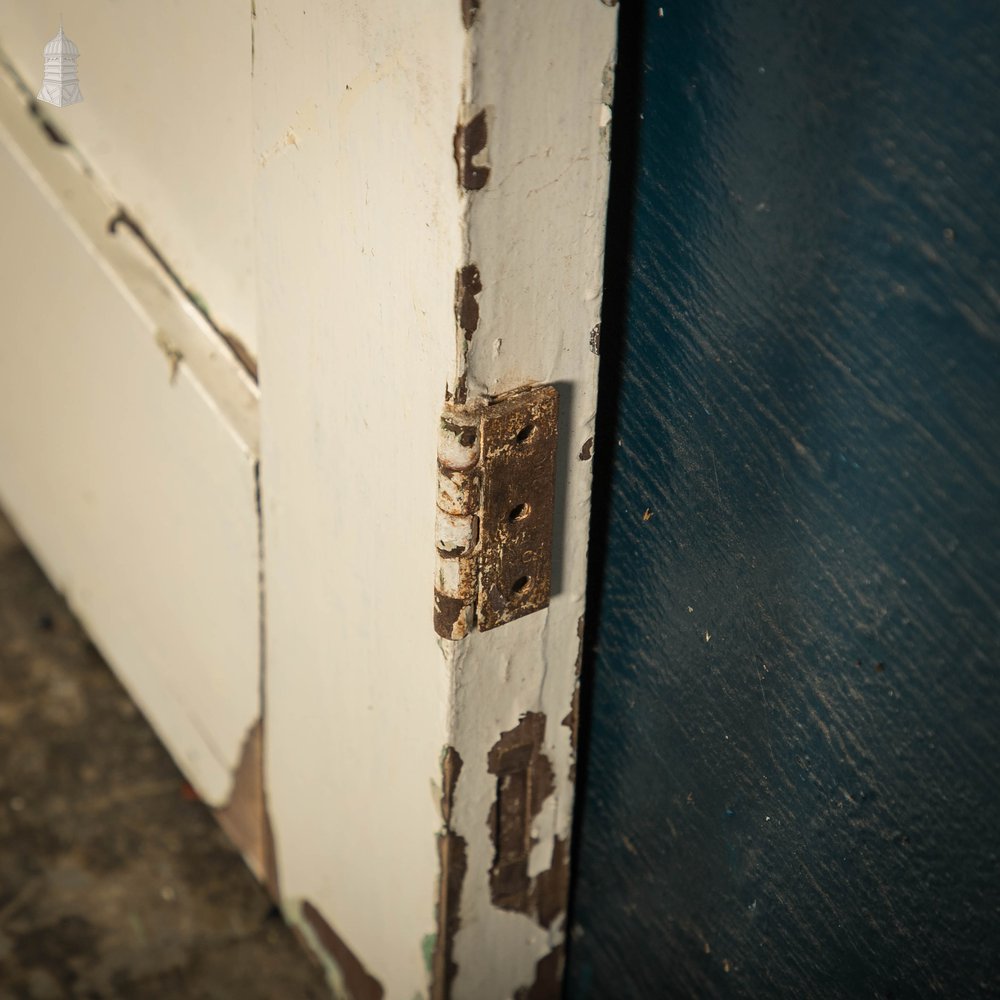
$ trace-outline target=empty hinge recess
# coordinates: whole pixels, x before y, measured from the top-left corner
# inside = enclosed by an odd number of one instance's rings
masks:
[[[445,639],[462,639],[474,626],[483,632],[547,607],[550,599],[558,408],[558,393],[552,385],[530,387],[499,398],[466,405],[447,404],[441,418],[438,452],[438,485],[436,533],[437,567],[434,622],[437,633]]]

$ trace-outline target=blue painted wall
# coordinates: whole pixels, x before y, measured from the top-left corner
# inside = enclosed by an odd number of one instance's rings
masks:
[[[1000,4],[980,2],[689,0],[659,4],[624,1],[606,316],[595,547],[595,591],[588,634],[586,751],[567,992],[574,1000],[676,997],[980,997],[1000,995],[1000,73]]]

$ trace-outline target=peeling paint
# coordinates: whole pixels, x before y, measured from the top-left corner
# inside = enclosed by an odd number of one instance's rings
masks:
[[[330,926],[321,914],[308,900],[301,903],[301,917],[314,933],[318,942],[322,946],[341,973],[350,1000],[383,1000],[384,990],[380,982],[368,972],[359,960]]]
[[[546,716],[538,711],[524,714],[516,727],[503,733],[488,755],[488,771],[497,777],[495,799],[489,811],[488,826],[494,850],[494,860],[489,872],[491,900],[500,909],[524,913],[536,919],[541,926],[548,928],[565,909],[568,889],[569,863],[568,839],[555,837],[550,867],[533,878],[529,877],[528,867],[531,848],[538,841],[532,832],[532,823],[555,788],[553,770],[549,759],[542,751],[546,725]]]
[[[514,996],[514,1000],[558,1000],[562,992],[562,978],[565,961],[565,947],[561,945],[552,950],[536,963],[535,972],[535,979],[530,987],[523,987],[517,990]]]
[[[455,790],[463,765],[463,761],[459,752],[453,746],[449,746],[445,749],[442,759],[442,789],[441,806],[442,820],[446,828],[450,826],[454,801]]]
[[[478,327],[480,315],[479,306],[476,298],[483,290],[479,268],[474,264],[468,264],[459,270],[456,274],[455,313],[457,322],[462,330],[467,341],[471,341],[475,332]]]
[[[454,747],[448,746],[442,758],[442,788],[441,809],[444,828],[438,839],[440,866],[440,876],[438,906],[438,929],[433,957],[431,1000],[448,1000],[457,969],[453,956],[454,940],[460,926],[460,905],[462,889],[468,866],[466,840],[451,829],[455,790],[463,764],[460,754]]]
[[[466,619],[469,605],[461,598],[450,597],[439,592],[434,594],[434,624],[435,632],[443,638],[457,639],[467,634],[470,624]]]
[[[231,841],[242,854],[255,875],[268,889],[273,898],[279,899],[273,840],[267,815],[263,786],[263,724],[259,719],[248,731],[243,744],[239,762],[234,772],[232,788],[226,804],[214,811],[217,820]]]
[[[443,262],[433,256],[433,280],[424,282],[422,270],[388,287],[412,314],[414,289],[435,288],[432,308],[424,313],[444,338],[437,371],[447,378],[448,410],[485,406],[513,390],[544,382],[573,387],[559,429],[565,431],[559,490],[560,567],[557,600],[534,620],[456,642],[438,639],[445,669],[399,675],[424,678],[414,691],[432,691],[442,711],[425,715],[433,751],[417,759],[419,805],[427,810],[429,784],[442,781],[436,751],[444,742],[458,749],[464,762],[459,779],[432,793],[449,819],[426,824],[417,868],[402,850],[349,886],[362,927],[372,878],[383,888],[402,873],[420,884],[417,914],[391,921],[377,943],[362,953],[392,996],[407,997],[424,985],[426,950],[433,945],[432,996],[511,1000],[522,985],[535,997],[555,959],[535,968],[563,935],[571,818],[570,731],[559,724],[571,704],[574,620],[583,606],[583,547],[571,541],[585,528],[591,469],[572,461],[592,429],[594,357],[587,341],[600,313],[602,222],[607,165],[597,147],[601,69],[613,44],[613,12],[600,12],[598,3],[508,4],[463,0],[442,8],[432,48],[407,49],[413,30],[406,4],[392,10],[387,32],[409,62],[414,51],[439,53],[450,73],[442,118],[431,88],[403,86],[413,74],[389,72],[382,89],[402,106],[433,110],[437,160],[447,174],[428,176],[442,187],[441,233],[453,242]],[[509,813],[517,775],[504,784],[486,766],[491,746],[529,710],[539,714],[541,734],[523,783],[539,793],[526,806],[525,841],[513,873],[525,887],[522,912],[493,903],[490,874],[496,851],[486,820],[493,802],[496,822]],[[469,467],[456,434],[454,456],[405,478],[435,488],[438,510],[464,518]],[[462,591],[459,545],[449,543],[422,561],[429,582],[432,557],[438,582]],[[360,36],[377,40],[382,20],[364,5],[338,10],[330,23],[364,27]],[[439,590],[435,597],[435,626],[449,634],[467,608],[460,596]],[[336,143],[327,136],[285,154],[328,168]],[[365,129],[362,154],[374,182],[393,169]],[[301,838],[316,803],[304,794],[298,820],[277,831],[289,855],[288,837]],[[314,896],[352,943],[351,911]],[[365,191],[349,186],[366,232],[380,216],[363,201]],[[346,268],[336,279],[346,287],[363,273],[344,237]],[[424,174],[416,199],[421,224],[431,217]],[[296,213],[285,233],[313,232],[309,213]],[[264,146],[280,135],[288,121],[276,112]],[[347,64],[338,94],[353,95],[356,81]],[[280,172],[270,183],[294,197],[293,183]],[[393,432],[393,446],[406,465],[406,435]],[[425,522],[429,542],[431,510],[408,504]],[[292,108],[301,88],[291,87],[281,114]],[[507,519],[526,498],[520,495],[502,511]],[[362,317],[374,329],[388,327],[373,314]],[[380,56],[377,49],[358,58],[359,67]],[[367,791],[380,799],[395,794],[387,787]],[[413,225],[415,247],[430,246]],[[319,852],[328,849],[318,833],[311,838]],[[567,24],[573,28],[573,45],[564,45]],[[390,313],[395,295],[379,297]],[[378,836],[399,836],[390,823]],[[318,276],[319,297],[330,296]],[[428,919],[436,908],[436,936]],[[447,768],[460,759],[447,752]]]
[[[485,165],[474,164],[474,159],[486,149],[487,141],[487,129],[486,110],[481,110],[465,125],[459,124],[456,129],[454,140],[454,152],[458,175],[459,187],[469,190],[480,190],[485,186],[490,174],[490,168]]]
[[[579,460],[584,461],[589,461],[592,457],[594,440],[593,435],[586,440],[581,448],[579,455]]]
[[[598,356],[600,355],[600,346],[601,324],[597,323],[590,331],[590,348],[593,353]]]
[[[477,414],[465,413],[453,406],[447,408],[441,419],[438,440],[438,491],[435,527],[436,537],[436,575],[434,589],[434,629],[440,637],[453,640],[463,638],[472,626],[478,579],[478,549],[480,533],[481,477],[478,466],[480,455],[479,419]]]
[[[613,100],[615,76],[615,56],[613,55],[602,71],[602,91],[599,118],[599,143],[601,154],[610,161],[611,149],[611,137],[613,110]]]

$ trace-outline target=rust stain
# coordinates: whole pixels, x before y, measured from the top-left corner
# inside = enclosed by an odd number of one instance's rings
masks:
[[[555,386],[537,386],[494,401],[483,410],[481,447],[485,484],[482,517],[482,545],[477,620],[483,632],[547,607],[550,601],[559,399]]]
[[[479,469],[478,416],[463,413],[450,406],[441,418],[438,457],[438,483],[437,506],[440,531],[437,538],[434,625],[436,633],[444,639],[455,640],[463,638],[471,628],[478,582],[478,554],[481,495],[481,479]]]
[[[471,341],[479,324],[480,312],[477,297],[483,290],[479,268],[474,264],[468,264],[456,273],[455,313],[457,322],[462,330],[467,341]]]
[[[535,969],[535,978],[531,986],[518,989],[514,996],[514,1000],[557,1000],[561,995],[562,980],[565,962],[565,949],[563,945],[559,945],[537,962]]]
[[[308,901],[303,901],[301,908],[302,917],[312,930],[321,945],[338,967],[342,975],[350,1000],[381,1000],[384,996],[384,989],[380,982],[368,972],[359,960],[330,926],[318,910]]]
[[[438,502],[439,508],[453,514],[476,514],[479,509],[479,471],[474,461],[465,467],[446,466],[439,461],[439,489]],[[470,448],[475,443],[475,428],[463,428],[457,436],[460,443]],[[442,425],[446,427],[446,422],[442,420]]]
[[[591,459],[593,454],[594,437],[589,437],[584,443],[578,456],[581,461],[587,461]]]
[[[465,839],[450,829],[455,787],[463,764],[461,756],[455,748],[448,746],[442,764],[442,791],[441,808],[445,829],[438,839],[440,871],[437,938],[432,968],[431,1000],[447,1000],[458,968],[452,956],[454,940],[460,926],[460,904],[462,888],[467,870],[467,847]]]
[[[554,792],[554,778],[550,762],[542,750],[547,717],[542,713],[527,712],[514,729],[504,732],[488,754],[488,771],[497,777],[496,798],[490,809],[488,823],[494,851],[494,861],[489,872],[491,899],[494,905],[501,909],[524,913],[536,919],[541,926],[548,928],[566,908],[569,880],[569,861],[568,840],[556,836],[550,868],[531,878],[528,874],[529,855],[536,841],[531,832],[532,823],[540,812],[544,801]]]
[[[454,140],[454,152],[458,173],[458,185],[467,190],[481,190],[485,185],[491,172],[488,166],[474,164],[474,158],[485,150],[487,143],[487,126],[485,110],[481,110],[465,125],[459,124],[456,129]]]
[[[466,630],[466,614],[467,602],[462,598],[451,597],[435,591],[434,625],[435,631],[441,638],[455,639],[464,637]]]
[[[441,428],[454,436],[463,447],[470,448],[475,444],[477,431],[475,427],[465,423],[459,423],[444,416],[441,420]],[[469,466],[465,467],[448,468],[440,467],[449,474],[464,472],[468,468],[473,468],[478,461],[478,456]]]
[[[558,426],[558,394],[555,387],[542,385],[522,390],[467,409],[450,402],[441,418],[438,449],[437,536],[434,626],[438,635],[449,640],[463,639],[475,623],[483,632],[549,606],[551,587],[551,558],[555,495],[556,449]],[[459,301],[482,287],[475,268],[459,278]],[[456,387],[456,399],[465,393],[464,376]]]
[[[480,0],[461,0],[461,5],[463,24],[466,30],[472,27],[480,6]]]

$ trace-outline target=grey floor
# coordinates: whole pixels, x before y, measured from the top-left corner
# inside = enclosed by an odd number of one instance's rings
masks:
[[[290,1000],[327,997],[321,976],[203,806],[195,800],[162,746],[0,513],[0,1000],[87,998]]]

